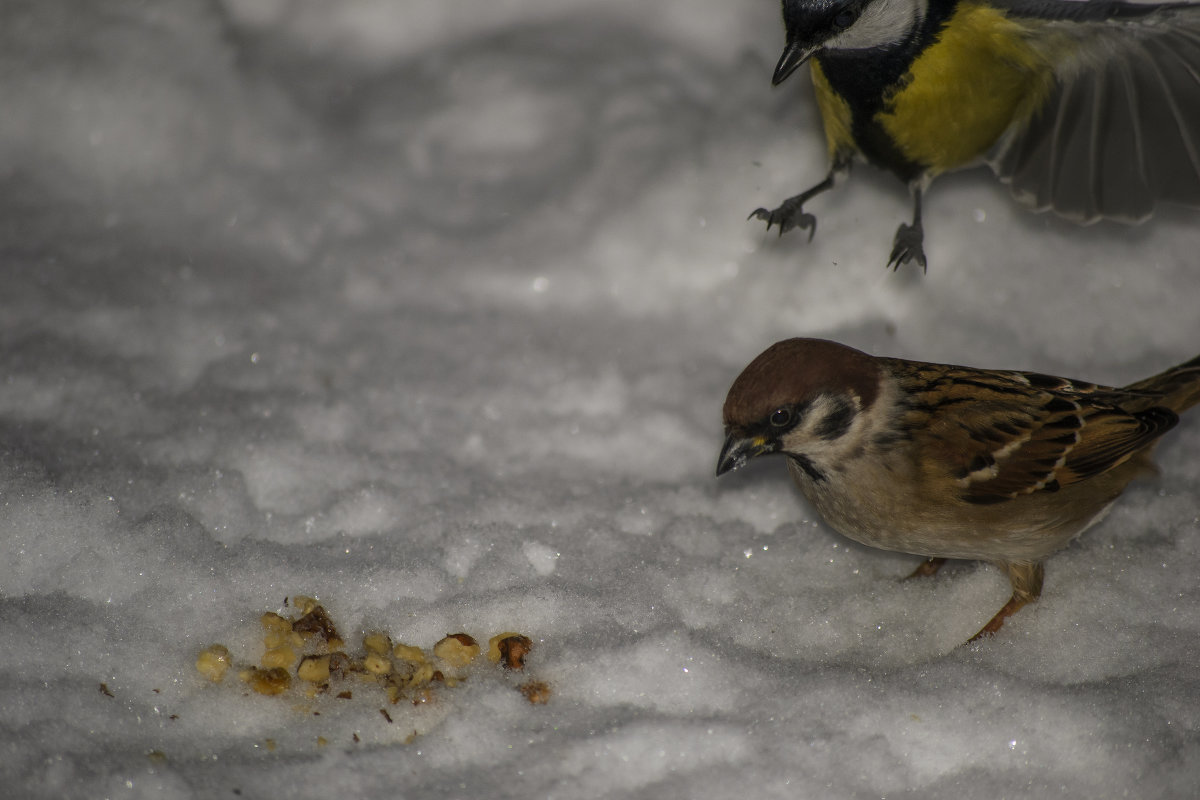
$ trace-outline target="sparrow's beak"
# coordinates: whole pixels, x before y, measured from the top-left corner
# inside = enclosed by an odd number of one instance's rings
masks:
[[[792,40],[787,45],[775,69],[772,80],[772,85],[779,85],[807,60],[816,51],[816,47],[805,46]]]
[[[777,443],[763,436],[743,437],[736,433],[730,433],[727,437],[719,457],[716,473],[718,477],[730,471],[735,470],[743,466],[751,459],[761,455],[776,451]]]

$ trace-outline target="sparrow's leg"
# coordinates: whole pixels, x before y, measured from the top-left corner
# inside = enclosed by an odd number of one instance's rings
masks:
[[[901,224],[896,232],[892,251],[887,265],[897,271],[901,265],[914,260],[919,264],[924,272],[927,268],[927,262],[923,247],[923,229],[921,220],[922,188],[918,185],[914,185],[911,190],[913,199],[913,220],[911,225]]]
[[[1015,562],[1001,565],[1006,569],[1014,592],[1010,599],[1000,611],[977,633],[969,639],[967,643],[973,642],[985,636],[992,636],[1002,627],[1005,620],[1026,605],[1037,600],[1041,593],[1044,576],[1044,569],[1041,563]]]
[[[911,574],[907,576],[906,580],[928,577],[932,577],[943,567],[947,560],[946,558],[929,558],[916,567]]]
[[[768,230],[774,225],[779,225],[779,236],[793,228],[808,229],[810,242],[815,234],[816,220],[814,215],[803,211],[802,205],[816,195],[834,188],[839,177],[849,168],[843,165],[835,164],[824,180],[801,193],[787,199],[778,207],[769,211],[764,208],[759,208],[752,212],[747,219],[757,218],[766,221]]]

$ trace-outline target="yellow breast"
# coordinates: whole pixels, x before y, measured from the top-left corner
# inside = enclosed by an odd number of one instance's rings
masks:
[[[810,67],[815,97],[821,116],[829,154],[831,161],[839,161],[839,155],[848,155],[857,150],[852,133],[852,112],[847,102],[833,91],[818,61],[814,58],[810,63]]]
[[[905,155],[916,163],[926,165],[931,175],[977,162],[1013,121],[1027,118],[1045,103],[1054,83],[1053,63],[1048,56],[1047,37],[1038,33],[1047,23],[1034,20],[1011,20],[995,9],[975,3],[965,3],[954,13],[938,40],[923,51],[914,62],[905,80],[885,98],[885,109],[875,118]]]

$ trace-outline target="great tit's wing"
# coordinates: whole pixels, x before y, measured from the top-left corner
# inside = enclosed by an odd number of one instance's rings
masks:
[[[1084,223],[1104,218],[1138,222],[1151,214],[1158,200],[1200,207],[1200,5],[1175,4],[1152,6],[1118,2],[1065,2],[1056,0],[1000,0],[1011,19],[1021,20],[1026,42],[1054,67],[1054,79],[1047,98],[1033,114],[1015,122],[996,143],[986,160],[1021,203]]]

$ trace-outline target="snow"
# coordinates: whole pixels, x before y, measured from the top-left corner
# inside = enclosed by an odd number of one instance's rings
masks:
[[[880,354],[1049,372],[1109,383],[1128,382],[1196,355],[1200,334],[1194,287],[1200,239],[1195,213],[1169,208],[1144,227],[1081,227],[1021,211],[984,172],[939,180],[925,205],[930,271],[883,269],[894,229],[909,213],[903,188],[864,166],[839,190],[814,202],[818,232],[777,237],[744,217],[824,176],[824,150],[805,78],[768,86],[782,36],[774,3],[658,2],[291,0],[12,0],[0,12],[0,259],[0,781],[17,798],[360,797],[1191,797],[1200,783],[1200,511],[1200,419],[1188,418],[1158,449],[1161,476],[1132,486],[1106,520],[1048,563],[1045,595],[990,640],[959,647],[1008,597],[1007,580],[989,565],[955,563],[932,580],[900,582],[919,559],[865,549],[832,533],[791,487],[782,464],[768,459],[716,481],[723,395],[742,366],[773,341],[798,334],[831,337]],[[298,594],[318,597],[350,640],[374,629],[427,649],[447,633],[521,631],[535,640],[524,677],[484,665],[429,704],[392,706],[359,690],[353,700],[249,695],[234,676],[214,686],[193,668],[200,649],[221,642],[244,664],[261,654],[260,615]],[[549,703],[532,705],[514,687],[528,676],[550,685]]]

